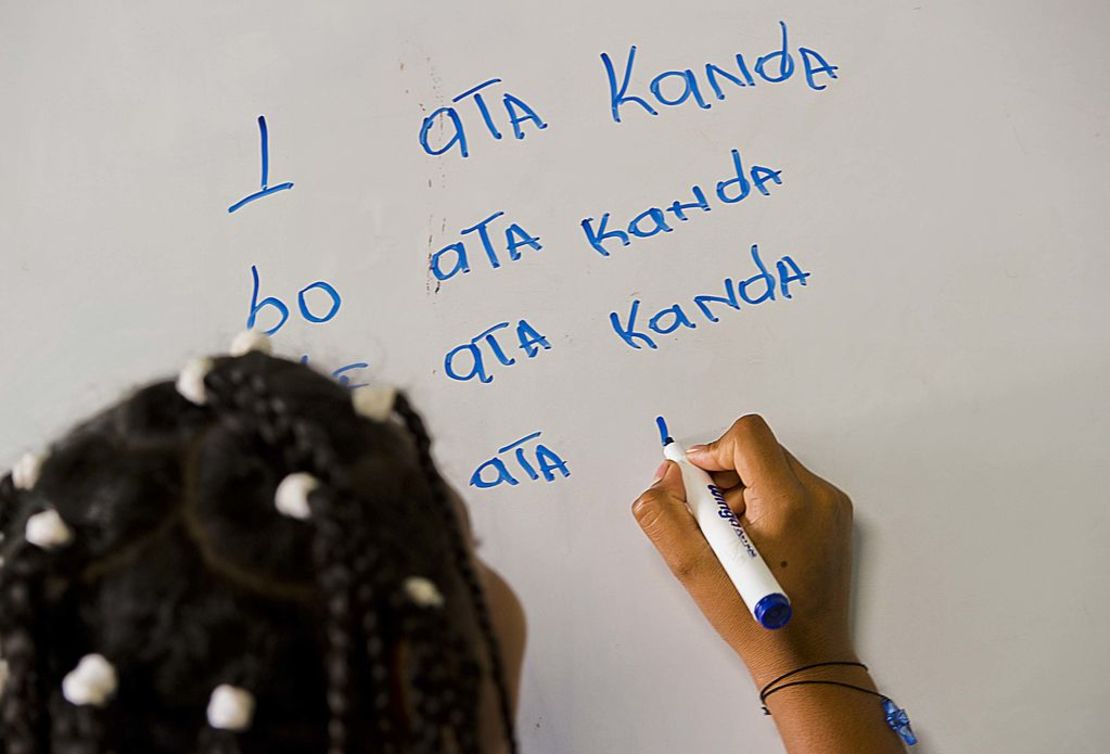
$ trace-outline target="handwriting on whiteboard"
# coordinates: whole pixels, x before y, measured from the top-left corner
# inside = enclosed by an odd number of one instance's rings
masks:
[[[628,247],[634,238],[649,238],[658,234],[673,232],[674,219],[685,223],[689,218],[686,212],[694,210],[709,212],[711,208],[705,192],[700,185],[694,185],[691,190],[694,201],[685,203],[677,199],[665,209],[653,206],[639,213],[625,227],[609,228],[610,212],[605,212],[596,223],[592,216],[581,221],[581,225],[590,246],[602,256],[607,257],[611,254],[603,243],[608,240],[615,240]],[[757,165],[745,171],[739,149],[732,149],[731,154],[734,176],[716,183],[715,197],[724,205],[736,204],[748,197],[753,185],[762,196],[771,196],[767,183],[782,185],[781,171]],[[670,219],[665,212],[671,212]]]
[[[294,185],[292,182],[283,182],[273,186],[269,186],[269,156],[268,131],[264,115],[260,115],[257,120],[260,134],[261,164],[261,173],[260,190],[246,196],[228,207],[228,214],[233,213],[248,204],[269,195],[282,191],[292,189]]]
[[[504,215],[504,211],[497,211],[472,226],[460,230],[460,236],[467,236],[476,232],[481,244],[481,248],[490,267],[495,270],[501,267],[501,251],[505,254],[510,261],[518,261],[522,256],[522,248],[530,248],[537,252],[543,249],[539,237],[532,235],[519,224],[514,222],[503,229],[504,242],[494,242],[490,236],[490,225]],[[471,237],[471,247],[467,247],[465,239],[453,242],[441,248],[430,257],[429,263],[431,271],[437,280],[441,282],[448,280],[459,274],[469,273],[471,269],[471,257],[476,255],[474,240]]]
[[[580,224],[588,245],[601,256],[611,256],[606,243],[628,247],[636,239],[643,239],[674,231],[676,223],[688,222],[693,211],[708,212],[712,210],[710,196],[714,197],[714,203],[726,206],[740,203],[755,191],[766,198],[771,195],[769,184],[782,185],[781,170],[757,164],[745,168],[739,148],[731,151],[732,176],[716,182],[714,192],[708,193],[697,183],[690,190],[692,201],[677,199],[670,203],[646,208],[627,221],[611,226],[611,212],[603,212],[597,220],[591,216],[582,220]],[[460,239],[443,246],[429,257],[429,269],[440,284],[471,271],[474,264],[487,264],[492,270],[501,269],[504,261],[515,262],[521,260],[528,248],[537,253],[543,249],[538,235],[533,235],[518,222],[506,223],[504,211],[497,211],[471,226],[459,231]]]
[[[542,435],[539,430],[499,448],[496,455],[480,464],[472,474],[469,484],[480,489],[492,488],[504,484],[515,486],[519,484],[518,476],[525,476],[534,482],[542,476],[547,483],[557,480],[556,471],[565,478],[571,475],[568,465],[558,454],[543,443],[531,443]],[[526,451],[531,452],[531,459]],[[510,458],[509,451],[514,451]]]
[[[626,316],[622,317],[616,312],[610,312],[610,323],[614,332],[624,344],[634,349],[646,346],[651,349],[658,349],[657,340],[650,334],[667,335],[681,329],[697,329],[697,320],[702,319],[709,323],[717,323],[721,320],[717,313],[729,309],[739,312],[743,306],[756,306],[768,301],[774,301],[779,297],[787,299],[793,298],[789,286],[795,282],[804,287],[811,273],[803,271],[790,255],[784,256],[776,262],[775,273],[769,272],[759,253],[758,246],[754,244],[749,252],[756,271],[752,276],[737,281],[727,276],[722,283],[723,295],[709,294],[694,295],[691,305],[675,304],[663,307],[650,316],[640,317],[640,299],[633,299]]]
[[[517,363],[516,358],[506,353],[506,346],[497,337],[510,328],[510,323],[506,321],[492,326],[447,353],[444,360],[444,368],[447,378],[458,381],[468,381],[476,378],[482,383],[491,383],[495,378],[489,371],[497,364],[507,367]],[[550,341],[526,320],[520,318],[515,327],[516,346],[529,360],[533,359],[543,350],[551,349]]]
[[[690,107],[705,111],[745,90],[802,79],[808,92],[824,92],[840,71],[818,50],[792,43],[787,24],[781,20],[772,50],[756,56],[737,51],[731,61],[662,70],[646,80],[636,69],[645,63],[635,44],[619,59],[601,51],[602,90],[608,93],[603,121],[621,124],[638,115],[658,116],[668,108]],[[764,262],[758,245],[753,244],[742,271],[696,293],[688,292],[680,303],[646,305],[640,297],[632,295],[627,306],[597,318],[614,333],[613,346],[641,351],[659,351],[661,337],[679,335],[764,303],[789,300],[812,276],[789,253],[778,257],[773,266]],[[730,172],[719,181],[695,183],[675,199],[637,211],[606,209],[578,221],[587,255],[582,264],[596,264],[622,249],[673,233],[694,217],[704,217],[715,209],[737,205],[752,196],[771,197],[773,187],[782,186],[783,169],[745,160],[739,147],[729,150]],[[495,76],[467,87],[420,121],[417,141],[426,155],[443,159],[471,157],[474,144],[502,142],[509,133],[518,142],[549,127],[539,110]],[[429,258],[426,269],[440,284],[460,278],[478,267],[500,270],[529,259],[541,259],[558,251],[546,251],[534,223],[551,219],[521,218],[513,210],[499,209],[476,221],[472,217]],[[489,385],[502,370],[534,361],[553,345],[546,326],[542,332],[526,318],[498,322],[474,335],[466,334],[441,359],[447,380]],[[478,489],[519,485],[521,479],[550,481],[571,476],[567,462],[540,439],[537,431],[503,446],[474,470],[469,484]],[[275,334],[295,315],[309,324],[325,324],[338,316],[343,299],[334,285],[321,279],[300,288],[289,302],[273,295],[261,297],[259,268],[251,266],[252,284],[247,326],[263,328],[258,316],[266,311],[267,334]],[[262,164],[260,189],[228,207],[228,214],[270,194],[292,188],[292,181],[269,186],[269,151],[265,117],[258,117]],[[334,378],[354,389],[351,373],[369,366],[360,360],[333,371]],[[504,207],[511,196],[492,202]]]
[[[437,156],[455,150],[463,158],[469,157],[470,152],[465,121],[454,106],[445,106],[437,109],[423,120],[419,134],[419,141],[426,154]],[[503,125],[506,119],[515,139],[522,140],[527,136],[523,126],[529,123],[537,130],[547,129],[548,124],[522,99],[506,91],[502,95],[501,104],[505,112],[505,119],[501,119]],[[489,135],[495,140],[501,140],[503,135],[483,94],[489,88],[502,83],[501,78],[492,78],[468,89],[455,96],[451,102],[458,104],[471,98]]]
[[[281,298],[271,295],[260,298],[260,275],[256,265],[251,265],[252,286],[250,302],[246,323],[247,329],[259,329],[268,336],[272,336],[282,329],[290,318],[290,307]],[[342,299],[337,289],[331,284],[323,280],[318,280],[303,287],[296,293],[297,312],[304,321],[313,324],[324,324],[334,319],[342,307]],[[352,383],[348,372],[369,368],[369,363],[360,361],[344,365],[330,373],[339,383],[352,389],[365,386],[369,383]],[[265,329],[259,321],[259,313],[271,308],[277,317],[277,322]],[[309,363],[309,357],[306,353],[301,359],[301,363]]]
[[[703,87],[693,69],[666,70],[652,78],[649,88],[651,99],[629,92],[638,47],[632,45],[620,75],[610,56],[603,52],[601,58],[607,76],[612,121],[622,123],[622,107],[633,103],[649,115],[656,116],[661,112],[655,107],[678,107],[691,100],[701,109],[711,109],[712,105],[705,95]],[[719,66],[713,63],[704,63],[704,79],[706,87],[713,92],[717,100],[725,100],[727,96],[723,85],[740,88],[749,88],[757,86],[757,79],[770,84],[779,84],[787,81],[795,75],[797,64],[789,48],[787,23],[780,21],[781,41],[779,48],[757,58],[754,65],[756,77],[752,76],[742,53],[735,53],[735,67]],[[821,54],[809,48],[799,47],[798,53],[808,88],[817,91],[824,90],[828,84],[818,83],[817,75],[822,74],[836,80],[838,67],[829,64]],[[669,90],[665,95],[664,86]]]

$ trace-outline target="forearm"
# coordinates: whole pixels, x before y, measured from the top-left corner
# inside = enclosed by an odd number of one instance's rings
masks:
[[[768,697],[766,702],[789,754],[904,754],[905,748],[899,736],[887,723],[880,698],[858,690],[827,684],[806,684],[786,687]],[[833,680],[876,691],[875,685],[866,669],[851,667],[834,667],[813,671],[785,681]]]

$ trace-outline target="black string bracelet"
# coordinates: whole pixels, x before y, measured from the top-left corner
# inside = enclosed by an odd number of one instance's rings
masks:
[[[810,679],[781,683],[786,679],[804,671],[819,667],[834,666],[851,666],[869,670],[863,663],[852,661],[829,661],[803,666],[780,676],[764,686],[759,695],[764,715],[772,715],[766,704],[767,698],[780,690],[794,686],[813,685],[829,685],[858,691],[879,698],[881,703],[887,724],[899,735],[906,744],[913,745],[917,743],[917,739],[911,728],[908,714],[886,695],[867,688],[835,680]]]
[[[804,671],[819,667],[834,666],[852,666],[861,668],[865,671],[868,671],[867,666],[860,662],[856,661],[826,661],[803,666],[795,669],[778,677],[766,684],[760,692],[759,698],[763,708],[764,714],[769,715],[771,714],[764,703],[767,697],[777,689],[772,688],[784,680]]]
[[[888,699],[884,694],[862,687],[838,681],[830,680],[799,680],[785,683],[770,690],[761,696],[761,701],[764,702],[763,710],[765,715],[771,714],[764,701],[772,694],[788,687],[806,685],[832,685],[852,689],[878,697],[882,699]]]

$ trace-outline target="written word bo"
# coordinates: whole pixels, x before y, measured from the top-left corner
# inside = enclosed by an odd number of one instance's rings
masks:
[[[321,324],[332,320],[339,312],[342,302],[341,297],[336,288],[326,281],[318,280],[300,289],[297,294],[297,307],[302,318],[309,323]],[[259,301],[260,279],[257,266],[251,265],[252,289],[250,306],[247,322],[247,329],[254,329],[259,312],[267,308],[272,308],[278,313],[278,323],[263,331],[267,336],[276,334],[286,323],[290,316],[289,306],[279,298],[272,296],[267,296]],[[310,304],[308,297],[313,292],[314,303]]]

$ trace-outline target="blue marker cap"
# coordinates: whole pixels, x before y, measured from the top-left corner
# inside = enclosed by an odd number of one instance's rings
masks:
[[[759,600],[754,609],[754,614],[759,623],[767,629],[777,629],[786,625],[792,616],[792,609],[789,601],[785,595],[780,593],[772,593]]]

